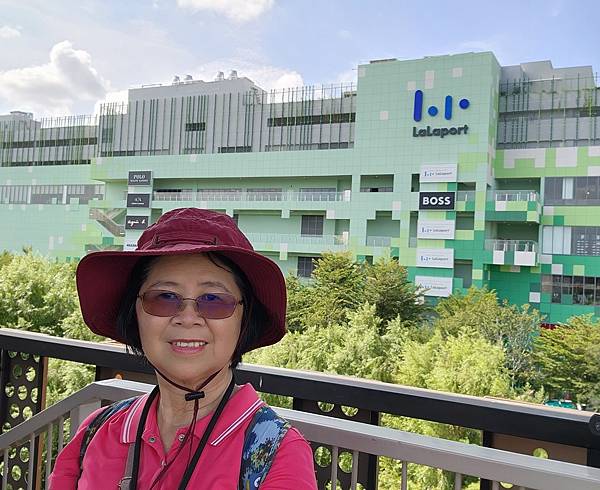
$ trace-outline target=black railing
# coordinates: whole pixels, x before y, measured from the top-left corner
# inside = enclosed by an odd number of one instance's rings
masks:
[[[238,382],[249,382],[260,392],[291,397],[294,409],[375,424],[379,424],[380,414],[384,413],[447,424],[481,431],[484,445],[531,455],[532,448],[545,448],[551,458],[600,468],[600,415],[573,410],[559,409],[490,398],[482,398],[435,391],[341,376],[252,365],[239,365],[236,375]],[[19,421],[11,416],[11,407],[15,406],[16,394],[24,380],[14,374],[21,372],[16,366],[26,357],[35,361],[28,364],[27,369],[36,371],[35,381],[41,387],[37,401],[28,405],[33,412],[41,408],[45,358],[55,358],[95,365],[97,380],[115,377],[150,382],[154,381],[154,373],[150,367],[126,352],[123,345],[112,343],[96,343],[53,337],[41,334],[9,329],[0,329],[0,345],[2,349],[2,360],[0,376],[0,423],[4,431]],[[375,489],[377,477],[377,457],[364,454],[358,468],[365,468],[359,476],[359,481],[366,489]],[[317,466],[320,489],[331,473],[329,468]],[[333,405],[333,410],[324,412],[322,403]],[[341,480],[341,488],[348,488],[349,482]],[[354,407],[356,414],[341,407]],[[481,489],[488,488],[487,482],[482,482]]]

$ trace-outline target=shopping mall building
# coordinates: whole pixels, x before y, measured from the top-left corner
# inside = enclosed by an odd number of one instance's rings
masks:
[[[19,252],[24,246],[63,260],[76,260],[90,250],[133,248],[141,232],[164,212],[184,205],[221,210],[235,218],[256,249],[276,261],[285,272],[309,277],[315,260],[323,251],[350,251],[360,262],[393,256],[408,268],[410,278],[428,289],[427,296],[442,297],[471,286],[487,286],[514,304],[528,303],[544,312],[549,323],[562,321],[574,314],[600,313],[600,92],[591,67],[555,68],[547,61],[501,67],[492,53],[472,53],[404,61],[390,59],[373,61],[357,67],[357,84],[296,88],[271,93],[234,73],[210,82],[176,78],[171,85],[154,85],[130,90],[127,104],[104,104],[99,115],[36,120],[31,113],[16,112],[0,117],[0,248]]]

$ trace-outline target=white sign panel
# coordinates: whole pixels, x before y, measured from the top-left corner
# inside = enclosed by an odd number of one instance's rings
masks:
[[[123,251],[131,251],[136,250],[137,246],[137,240],[125,240],[124,243],[123,247]]]
[[[446,268],[453,268],[454,258],[454,249],[432,249],[418,248],[416,258],[416,266],[419,267]]]
[[[442,165],[425,165],[421,166],[419,182],[423,183],[434,182],[457,182],[457,164],[444,164]]]
[[[421,276],[415,276],[415,284],[427,290],[423,294],[426,296],[447,297],[451,295],[452,291],[452,277],[443,277]]]
[[[451,220],[418,220],[417,227],[417,238],[430,239],[454,239],[455,235],[455,221]]]

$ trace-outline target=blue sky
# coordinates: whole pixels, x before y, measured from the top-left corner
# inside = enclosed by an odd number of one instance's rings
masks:
[[[312,0],[0,0],[0,114],[13,110],[28,110],[40,115],[92,114],[98,101],[120,99],[127,88],[153,83],[169,83],[175,74],[211,80],[218,71],[237,70],[240,76],[248,76],[267,89],[309,84],[325,84],[355,80],[357,64],[383,58],[413,59],[425,56],[474,51],[493,51],[502,65],[549,59],[555,67],[589,65],[600,71],[600,34],[596,23],[600,15],[600,2],[593,0],[510,0],[498,1]]]

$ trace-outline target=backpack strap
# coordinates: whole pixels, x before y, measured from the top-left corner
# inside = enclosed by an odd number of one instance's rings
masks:
[[[262,406],[255,414],[246,431],[242,455],[239,486],[240,490],[257,490],[270,469],[276,453],[280,444],[290,427],[289,423],[284,419],[280,417],[268,406]]]
[[[79,457],[79,474],[81,475],[83,468],[83,460],[88,447],[92,439],[100,427],[111,417],[115,414],[130,407],[137,399],[139,397],[133,397],[131,398],[115,402],[108,406],[98,413],[86,428],[83,437],[80,448]]]

